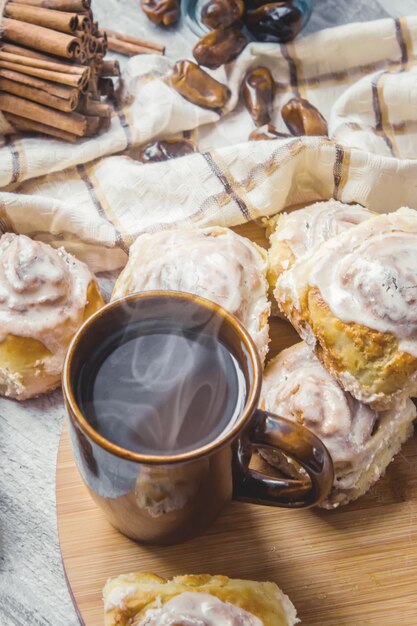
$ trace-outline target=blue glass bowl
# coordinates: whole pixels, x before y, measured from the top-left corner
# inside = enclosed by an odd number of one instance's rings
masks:
[[[209,0],[183,0],[183,13],[187,23],[194,33],[200,37],[209,31],[206,25],[201,22],[201,14],[202,8]],[[303,16],[302,26],[302,30],[309,20],[312,12],[313,4],[313,0],[293,0],[293,5],[297,7],[301,12]]]

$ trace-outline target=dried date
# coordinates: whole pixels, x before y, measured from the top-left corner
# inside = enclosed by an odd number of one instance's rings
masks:
[[[286,139],[292,137],[289,133],[283,133],[279,131],[271,124],[267,124],[257,128],[250,134],[249,139],[253,141],[266,140]]]
[[[180,16],[181,10],[181,0],[142,0],[141,6],[144,13],[146,14],[150,21],[157,25],[166,26],[171,26],[177,22]]]
[[[301,98],[293,98],[285,104],[281,111],[282,117],[287,127],[293,135],[298,136],[306,135],[313,136],[326,136],[328,133],[328,127],[326,121],[317,108],[312,105],[308,100]]]
[[[242,84],[241,91],[245,105],[252,117],[256,126],[261,126],[270,122],[273,111],[274,89],[274,82],[271,74],[268,68],[264,67],[258,67],[249,71],[246,75]]]
[[[233,26],[226,29],[219,29],[213,30],[202,37],[193,49],[193,55],[199,64],[212,69],[216,69],[222,65],[228,63],[237,57],[246,45],[247,41],[246,37],[237,26]]]
[[[245,4],[243,0],[212,0],[203,6],[201,14],[201,19],[204,24],[211,29],[226,28],[241,22],[244,15],[245,8]]]
[[[195,63],[185,60],[181,60],[175,64],[171,78],[171,85],[179,94],[187,100],[201,107],[219,111],[225,106],[231,95],[231,93],[227,86],[215,80]]]
[[[285,2],[274,2],[265,4],[247,12],[245,22],[250,32],[260,41],[275,42],[283,43],[291,40],[298,34],[301,29],[302,23],[302,12],[295,6],[291,3]]]
[[[144,163],[159,162],[173,159],[188,155],[196,152],[196,146],[192,141],[185,139],[168,139],[164,140],[156,140],[144,146],[139,152],[136,157],[136,159]]]

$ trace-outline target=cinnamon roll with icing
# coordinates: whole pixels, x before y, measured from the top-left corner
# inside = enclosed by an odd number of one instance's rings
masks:
[[[417,211],[403,207],[394,213],[376,216],[338,235],[302,257],[278,279],[274,294],[281,309],[302,337],[314,350],[328,371],[333,375],[343,388],[359,400],[381,410],[393,406],[400,397],[411,397],[417,393]]]
[[[345,204],[331,198],[329,201],[319,202],[289,213],[278,214],[274,219],[269,221],[269,227],[272,231],[269,238],[270,246],[268,253],[268,281],[271,289],[273,290],[280,275],[291,267],[297,259],[321,243],[370,218],[375,214],[358,204],[352,205]]]
[[[162,231],[139,236],[130,249],[129,261],[117,280],[112,296],[115,299],[137,291],[162,290],[184,291],[204,297],[217,303],[236,316],[247,328],[259,350],[262,361],[268,352],[269,334],[268,318],[270,313],[270,305],[267,298],[267,256],[264,250],[247,239],[226,228],[212,227],[201,229],[189,227]]]
[[[32,240],[26,236],[7,233],[0,238],[0,394],[20,400],[24,400],[54,389],[59,385],[66,350],[75,332],[86,318],[104,304],[94,277],[85,264],[77,260],[62,249],[57,250],[46,244]]]
[[[193,575],[176,576],[170,582],[154,574],[136,574],[122,575],[108,581],[103,590],[105,626],[177,626],[181,625],[188,626],[295,626],[299,621],[296,616],[296,611],[290,600],[274,583],[232,579],[225,576]]]
[[[304,425],[320,438],[328,449],[333,461],[335,473],[334,485],[326,500],[319,505],[325,508],[336,508],[360,497],[377,481],[400,448],[413,432],[413,421],[416,416],[416,408],[410,399],[399,400],[392,409],[378,412],[360,402],[344,391],[330,375],[307,345],[303,341],[283,351],[267,366],[264,377],[261,399],[261,408]],[[292,461],[278,452],[260,448],[261,455],[271,464],[290,476],[296,476],[304,470],[297,469]]]

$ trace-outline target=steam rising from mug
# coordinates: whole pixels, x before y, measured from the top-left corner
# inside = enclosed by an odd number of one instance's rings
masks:
[[[181,328],[166,319],[155,319],[135,323],[112,337],[92,355],[85,369],[91,371],[91,363],[94,363],[94,374],[82,383],[79,400],[84,414],[96,430],[107,439],[123,448],[146,454],[173,454],[195,449],[216,439],[232,426],[241,413],[246,399],[245,379],[236,359],[218,338],[201,329]]]

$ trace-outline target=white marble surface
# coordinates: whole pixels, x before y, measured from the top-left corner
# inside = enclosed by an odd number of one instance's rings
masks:
[[[55,466],[57,449],[64,413],[61,395],[58,391],[49,397],[20,404],[3,399],[0,402],[0,626],[77,626],[78,622],[66,587],[58,546],[55,510]],[[306,33],[334,25],[400,15],[417,13],[417,0],[315,0],[315,9]],[[188,53],[192,39],[180,36],[174,32],[162,33],[147,22],[138,8],[139,0],[93,0],[94,13],[102,26],[140,36],[163,40],[167,46],[167,53],[173,57],[183,57]]]

